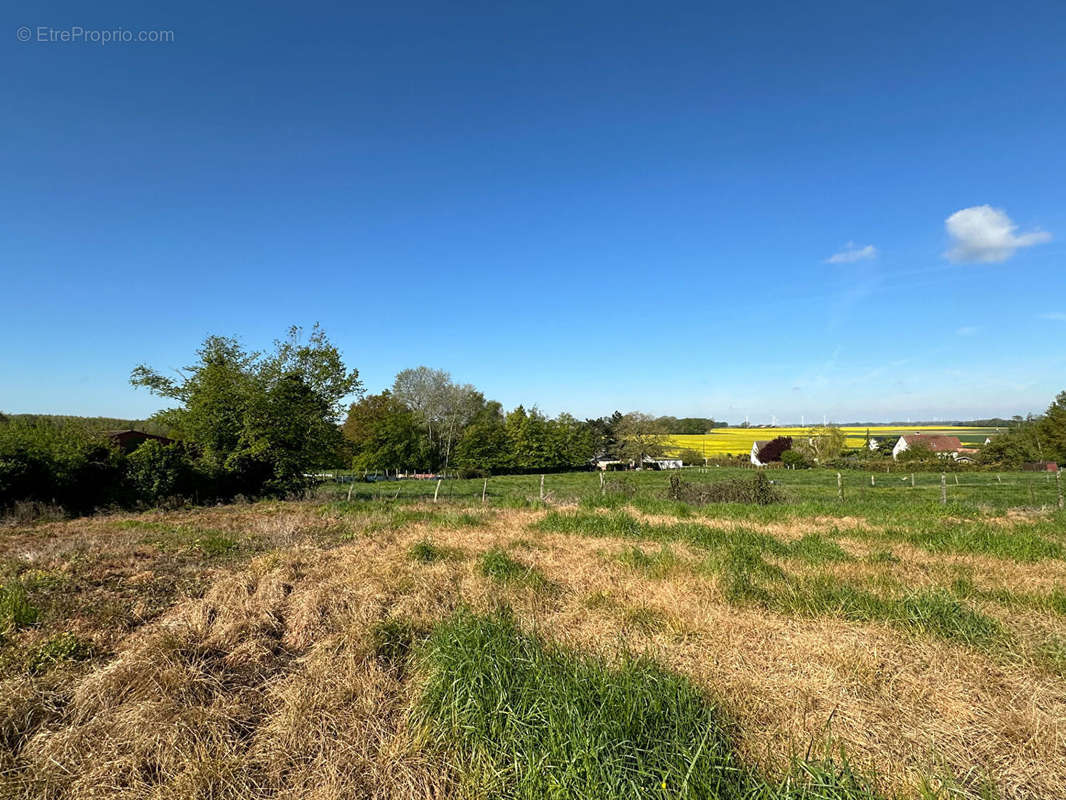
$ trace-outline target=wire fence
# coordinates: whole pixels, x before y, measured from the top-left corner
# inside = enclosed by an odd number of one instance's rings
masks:
[[[972,507],[1062,509],[1066,481],[1060,472],[940,472],[886,473],[873,471],[812,469],[808,470],[775,470],[762,473],[783,490],[791,502],[841,503],[850,507],[894,505],[963,505]],[[648,499],[665,497],[670,475],[676,471],[645,471],[606,473],[589,471],[466,478],[437,476],[405,477],[382,473],[364,475],[344,471],[318,474],[336,496],[346,500],[401,500],[411,502],[566,503],[618,494]],[[739,478],[751,480],[752,470],[742,468],[689,467],[680,471],[681,479],[695,483],[708,483]]]

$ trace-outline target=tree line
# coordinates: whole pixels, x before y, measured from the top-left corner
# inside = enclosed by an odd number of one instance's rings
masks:
[[[317,325],[307,334],[294,327],[268,351],[250,351],[234,338],[208,336],[190,365],[169,376],[144,364],[131,371],[131,382],[170,403],[137,428],[166,435],[167,440],[150,439],[129,452],[101,432],[101,426],[121,421],[0,414],[0,511],[20,501],[56,504],[75,514],[109,506],[150,506],[170,501],[215,502],[239,497],[288,496],[310,487],[318,469],[345,467],[373,471],[448,472],[469,475],[584,469],[598,456],[639,465],[664,454],[666,434],[702,434],[723,424],[709,418],[657,417],[637,412],[581,420],[565,412],[550,418],[535,407],[519,406],[508,411],[471,385],[456,383],[446,371],[421,367],[400,371],[387,391],[364,396],[358,370],[347,368],[339,351]],[[1010,468],[1031,462],[1066,461],[1066,395],[1063,391],[1042,415],[1019,421],[983,449],[980,460]],[[865,449],[844,453],[843,433],[830,427],[792,441],[780,457],[795,466],[810,464],[849,466],[851,461],[885,456]],[[684,463],[704,463],[698,452],[682,451]],[[911,452],[905,458],[918,460],[923,453]]]
[[[422,366],[398,372],[391,387],[379,394],[369,395],[350,405],[342,430],[352,467],[356,470],[422,472],[454,471],[465,477],[518,472],[562,471],[587,468],[594,457],[600,456],[636,462],[663,454],[662,436],[683,431],[707,432],[718,423],[708,418],[653,417],[637,412],[581,420],[565,412],[551,418],[534,407],[519,406],[507,412],[499,402],[488,400],[472,385],[455,383],[447,371]]]

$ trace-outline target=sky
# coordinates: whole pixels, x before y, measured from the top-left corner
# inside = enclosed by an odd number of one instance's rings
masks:
[[[189,364],[205,335],[234,335],[252,349],[266,348],[292,325],[321,324],[372,393],[387,388],[398,370],[423,364],[447,370],[500,402],[586,417],[631,410],[742,421],[960,419],[1040,411],[1066,386],[1066,7],[1061,2],[589,3],[42,3],[0,9],[0,411],[144,417],[164,402],[128,384],[130,369],[143,362],[166,372]]]

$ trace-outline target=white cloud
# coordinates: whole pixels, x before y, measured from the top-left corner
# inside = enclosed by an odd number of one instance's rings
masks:
[[[960,336],[972,336],[978,333],[980,329],[975,326],[964,326],[956,329],[956,334]]]
[[[877,256],[877,249],[872,244],[860,247],[853,242],[849,241],[841,251],[826,259],[826,263],[851,263],[863,260],[872,259]]]
[[[1066,321],[1066,312],[1048,312],[1039,314],[1038,318],[1046,320],[1062,321]]]
[[[1017,227],[1004,211],[987,205],[960,209],[945,220],[946,230],[953,240],[953,247],[944,254],[952,262],[1002,262],[1011,257],[1017,249],[1050,241],[1051,234],[1038,230],[1021,234],[1015,234]]]

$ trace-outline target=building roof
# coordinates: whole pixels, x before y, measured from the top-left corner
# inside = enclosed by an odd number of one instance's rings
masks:
[[[917,444],[927,446],[932,452],[957,452],[962,446],[960,439],[956,436],[940,435],[928,435],[916,434],[914,435],[906,435],[901,437],[906,443],[908,447],[913,446]]]

